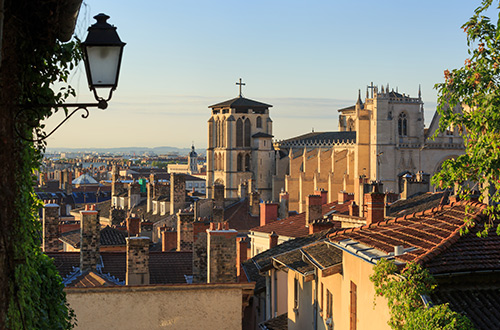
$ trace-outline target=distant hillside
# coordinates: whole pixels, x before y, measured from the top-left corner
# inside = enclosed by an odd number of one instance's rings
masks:
[[[157,155],[172,153],[177,153],[180,155],[186,155],[190,152],[190,148],[180,148],[165,146],[155,147],[151,148],[147,147],[130,147],[108,148],[47,148],[46,152],[49,153],[67,152],[76,153],[87,153],[91,152],[116,154],[131,155],[135,153],[138,157],[139,156],[145,153],[153,153]],[[198,154],[205,154],[204,149],[197,150]]]

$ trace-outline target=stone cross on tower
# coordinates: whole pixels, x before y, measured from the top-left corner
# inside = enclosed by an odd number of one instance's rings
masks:
[[[371,88],[371,98],[373,98],[373,94],[374,94],[373,92],[375,87],[374,86],[372,81],[371,84],[372,85],[367,86],[367,92],[369,88],[370,90]]]
[[[239,80],[239,84],[237,81],[236,85],[239,85],[239,97],[242,97],[242,86],[246,85],[247,84],[243,83],[241,77]]]

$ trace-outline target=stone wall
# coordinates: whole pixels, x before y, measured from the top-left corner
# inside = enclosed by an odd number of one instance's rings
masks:
[[[125,286],[90,288],[66,288],[67,300],[70,306],[75,312],[78,322],[76,329],[134,329],[169,330],[207,329],[230,330],[242,328],[242,302],[246,292],[253,292],[254,284],[247,283],[243,284],[202,284],[129,287]]]
[[[194,213],[177,213],[177,251],[192,251],[194,239],[193,231]]]

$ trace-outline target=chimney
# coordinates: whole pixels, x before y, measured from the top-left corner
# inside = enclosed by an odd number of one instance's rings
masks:
[[[100,227],[98,213],[95,209],[91,210],[88,204],[85,211],[80,211],[81,217],[81,231],[80,236],[81,240],[80,249],[80,271],[95,270],[100,258]]]
[[[136,236],[140,234],[140,223],[141,221],[139,217],[132,213],[127,219],[126,221],[127,225],[127,230],[130,236]]]
[[[164,252],[168,252],[176,249],[177,247],[177,232],[176,232],[172,230],[164,230],[161,232],[162,244],[162,251]]]
[[[310,223],[315,220],[323,218],[322,217],[322,197],[318,195],[309,195],[306,199],[306,226],[309,226]]]
[[[193,226],[193,239],[195,243],[199,237],[199,234],[202,233],[206,234],[206,230],[210,228],[210,223],[202,221],[194,221]]]
[[[349,200],[349,194],[345,191],[339,191],[338,196],[338,204],[343,204]]]
[[[269,249],[270,249],[278,245],[278,241],[279,235],[273,231],[269,234]]]
[[[172,173],[170,176],[170,214],[175,214],[180,209],[184,208],[185,204],[185,198],[186,190],[185,181],[185,177],[183,174],[179,174]]]
[[[224,220],[224,210],[223,206],[219,206],[214,203],[213,212],[213,221],[215,222],[222,223]]]
[[[267,202],[263,202],[261,203],[260,204],[260,226],[263,226],[277,220],[278,214],[278,204],[276,203]]]
[[[288,192],[281,192],[279,197],[280,199],[279,214],[279,218],[282,219],[288,218],[289,214],[289,196]]]
[[[192,251],[194,239],[193,232],[194,213],[189,213],[179,212],[177,215],[177,251]]]
[[[138,236],[126,238],[127,244],[127,250],[126,257],[127,255],[126,268],[126,285],[150,285],[149,260],[149,245],[150,239],[147,237],[141,237]]]
[[[260,195],[257,191],[253,191],[255,192],[250,193],[250,199],[249,204],[250,208],[250,212],[252,216],[259,216],[260,206]]]
[[[309,226],[309,234],[312,234],[326,230],[331,228],[334,227],[334,223],[330,221],[327,219],[316,219],[318,220],[314,220]]]
[[[350,216],[354,216],[359,217],[359,206],[354,202],[356,201],[352,201],[352,203],[348,206],[349,210],[349,214]]]
[[[114,196],[118,195],[118,192],[116,188],[116,183],[118,182],[119,178],[119,171],[117,165],[113,165],[112,167],[111,176],[112,185],[111,186],[112,190],[111,195]]]
[[[365,205],[367,206],[366,223],[368,225],[373,223],[377,223],[384,220],[385,206],[385,194],[378,192],[377,186],[374,186],[374,191],[370,193],[365,194]]]
[[[313,193],[316,195],[320,195],[322,199],[321,204],[322,202],[322,206],[323,205],[328,203],[328,191],[326,191],[323,189],[318,189]]]
[[[46,204],[43,209],[43,237],[42,248],[43,252],[55,252],[60,250],[59,231],[59,205],[55,204]]]
[[[152,183],[150,182],[148,182],[147,185],[147,211],[148,213],[152,211],[152,203],[154,188]]]
[[[237,272],[237,276],[240,282],[247,282],[248,280],[243,270],[242,263],[248,259],[248,242],[247,237],[240,237],[237,241],[237,258],[236,262]]]
[[[233,229],[207,229],[207,263],[208,267],[207,274],[207,283],[234,283],[237,281],[236,252],[236,241],[237,231]]]

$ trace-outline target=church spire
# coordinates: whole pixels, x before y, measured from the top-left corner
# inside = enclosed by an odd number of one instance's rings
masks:
[[[358,99],[355,106],[356,110],[364,109],[363,108],[363,102],[361,100],[361,92],[359,88],[358,93]]]

